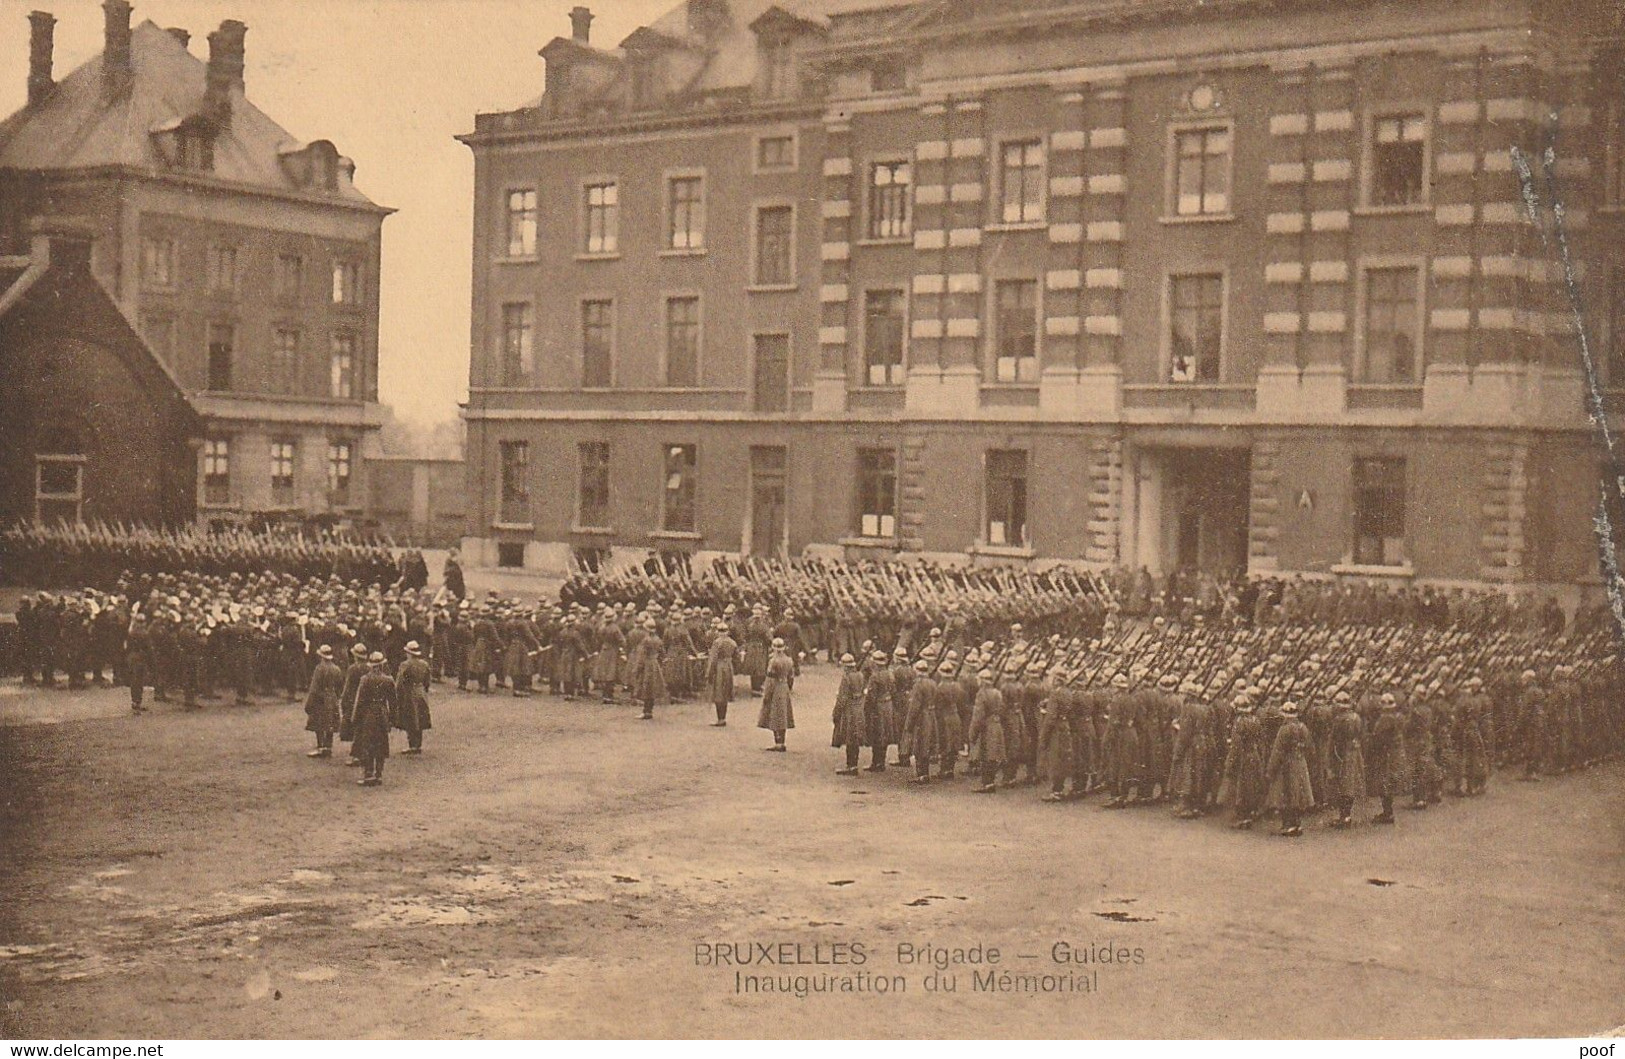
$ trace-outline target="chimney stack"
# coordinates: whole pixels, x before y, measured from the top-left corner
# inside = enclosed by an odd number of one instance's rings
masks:
[[[209,34],[210,52],[206,76],[205,112],[219,124],[228,124],[231,113],[233,89],[240,92],[244,89],[245,38],[246,26],[240,21],[228,20],[221,23],[220,28]]]
[[[27,102],[30,107],[40,104],[49,94],[54,86],[53,64],[54,28],[56,20],[52,14],[41,11],[33,11],[29,16],[31,32],[30,41],[30,59],[27,86]]]
[[[133,76],[131,53],[131,22],[132,7],[128,0],[104,0],[104,50],[102,58],[103,89],[106,96],[115,97],[125,94],[129,89]]]
[[[165,31],[184,48],[188,48],[191,35],[186,29],[178,27],[170,27]]]
[[[590,9],[584,6],[576,6],[570,12],[573,41],[584,46],[589,45],[591,23],[594,17]]]

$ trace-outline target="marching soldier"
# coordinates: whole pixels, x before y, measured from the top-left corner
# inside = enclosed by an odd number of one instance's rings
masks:
[[[340,700],[340,739],[352,745],[346,765],[351,766],[361,766],[360,748],[356,746],[355,710],[359,694],[360,683],[370,670],[367,646],[361,642],[357,642],[350,648],[351,660],[346,672]]]
[[[1381,712],[1368,740],[1378,794],[1381,800],[1381,813],[1373,819],[1373,823],[1394,824],[1393,799],[1402,796],[1412,788],[1412,776],[1405,739],[1406,725],[1399,713],[1397,699],[1392,693],[1384,693],[1380,700]]]
[[[1271,750],[1266,768],[1269,787],[1267,807],[1279,811],[1282,824],[1281,835],[1285,837],[1298,837],[1302,836],[1301,815],[1314,805],[1314,796],[1308,763],[1310,736],[1307,726],[1299,719],[1300,709],[1297,703],[1288,700],[1281,709],[1284,719]]]

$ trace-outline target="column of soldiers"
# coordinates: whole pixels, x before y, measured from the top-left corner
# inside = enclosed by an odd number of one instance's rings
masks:
[[[110,592],[120,576],[129,571],[150,575],[259,576],[269,572],[301,579],[334,577],[368,584],[391,585],[413,577],[422,562],[421,554],[407,553],[398,561],[390,548],[330,534],[314,537],[292,533],[231,530],[217,534],[197,529],[110,528],[104,524],[62,523],[52,525],[22,523],[0,532],[0,582],[37,588],[93,588]]]
[[[1451,628],[1405,621],[1358,625],[1235,625],[1126,619],[1114,606],[1097,637],[1030,641],[1019,623],[1000,639],[960,645],[935,628],[917,651],[874,643],[845,656],[834,708],[832,744],[845,750],[844,775],[856,773],[861,748],[870,748],[870,771],[884,771],[891,747],[916,784],[953,779],[962,759],[984,795],[1019,784],[1048,784],[1047,802],[1073,801],[1100,792],[1107,810],[1168,803],[1186,820],[1228,807],[1241,830],[1275,812],[1283,835],[1300,837],[1305,816],[1326,811],[1334,828],[1350,827],[1358,804],[1375,797],[1382,806],[1371,822],[1392,825],[1396,801],[1422,811],[1452,796],[1480,796],[1496,770],[1516,771],[1527,781],[1588,766],[1616,756],[1625,742],[1625,701],[1612,631],[1578,626],[1557,636],[1489,625]]]

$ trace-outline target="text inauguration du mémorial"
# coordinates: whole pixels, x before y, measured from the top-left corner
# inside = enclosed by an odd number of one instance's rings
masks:
[[[734,993],[784,995],[802,999],[818,994],[905,994],[911,991],[934,993],[1094,994],[1101,988],[1101,971],[1145,964],[1145,949],[1113,942],[1074,942],[1059,939],[1040,952],[1016,951],[980,943],[967,945],[903,942],[877,947],[865,942],[735,941],[695,943],[694,965],[731,972]]]

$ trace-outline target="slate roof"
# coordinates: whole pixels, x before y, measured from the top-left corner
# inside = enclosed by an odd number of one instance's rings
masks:
[[[132,29],[131,46],[133,81],[129,93],[110,101],[102,95],[102,55],[95,56],[61,79],[41,105],[20,110],[0,124],[0,169],[59,170],[117,166],[160,172],[169,170],[150,134],[203,111],[207,65],[165,30],[148,19]],[[279,163],[279,154],[304,145],[234,88],[230,124],[215,140],[213,178],[291,192],[303,191]],[[348,203],[372,205],[370,200],[342,177],[335,197]]]

